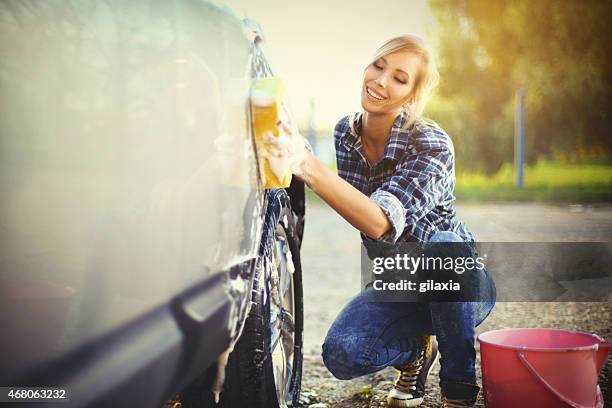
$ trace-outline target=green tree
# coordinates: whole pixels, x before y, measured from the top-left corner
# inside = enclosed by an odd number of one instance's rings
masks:
[[[609,109],[611,105],[611,27],[606,20],[612,13],[612,1],[540,0],[534,2],[523,0],[429,0],[439,24],[439,40],[441,84],[437,98],[433,101],[429,114],[449,130],[454,139],[458,154],[458,164],[469,168],[495,171],[503,162],[512,161],[514,95],[519,86],[526,89],[526,124],[527,158],[531,163],[541,157],[562,153],[567,158],[582,158],[587,154],[611,157],[610,133],[612,125]]]

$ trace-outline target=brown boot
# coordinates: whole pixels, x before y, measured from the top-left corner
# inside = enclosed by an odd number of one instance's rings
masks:
[[[439,355],[437,343],[433,336],[424,336],[423,339],[424,346],[417,360],[404,366],[399,367],[400,371],[394,385],[387,398],[387,406],[395,408],[401,408],[414,407],[419,405],[424,401],[426,381]]]
[[[442,404],[443,408],[458,408],[473,407],[479,399],[480,388],[478,385],[469,383],[462,383],[459,382],[455,383],[449,383],[445,385],[444,390],[441,395]]]

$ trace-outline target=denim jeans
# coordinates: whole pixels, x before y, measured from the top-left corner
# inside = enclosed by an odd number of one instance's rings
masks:
[[[495,302],[495,287],[487,272],[482,269],[482,280],[488,280],[484,286],[493,292],[488,294],[487,302],[432,302],[428,303],[406,302],[371,302],[360,292],[343,308],[329,329],[322,347],[323,351],[322,355],[324,363],[331,373],[338,379],[350,379],[379,371],[389,366],[397,367],[416,360],[421,352],[421,338],[425,335],[435,335],[441,356],[440,385],[443,390],[448,382],[463,382],[476,383],[476,373],[475,368],[476,354],[474,346],[475,334],[475,327],[484,321],[491,311]],[[452,231],[439,231],[427,242],[462,242],[461,238]]]

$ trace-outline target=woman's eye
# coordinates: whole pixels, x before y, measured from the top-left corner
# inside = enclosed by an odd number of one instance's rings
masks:
[[[376,64],[373,64],[374,67],[380,70],[384,68],[383,67],[378,65],[379,64],[374,63]]]
[[[400,84],[405,84],[408,83],[404,80],[400,78],[395,78],[397,82],[402,83]]]

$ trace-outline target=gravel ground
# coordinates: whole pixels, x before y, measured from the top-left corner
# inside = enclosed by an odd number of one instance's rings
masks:
[[[391,368],[349,381],[336,380],[323,364],[320,356],[321,346],[327,330],[340,310],[360,289],[359,233],[327,206],[316,201],[308,204],[307,221],[302,250],[302,259],[304,275],[305,315],[304,362],[302,388],[302,407],[318,408],[385,407],[386,394],[392,386],[397,371]],[[525,203],[457,204],[458,217],[466,223],[480,241],[609,241],[612,236],[612,206],[594,206],[573,205],[555,206]],[[478,333],[499,328],[518,327],[551,327],[582,330],[596,333],[608,339],[612,339],[612,302],[588,303],[528,303],[505,302],[497,304],[490,316],[478,329]],[[438,364],[428,382],[428,397],[422,407],[439,407]],[[612,364],[609,358],[600,378],[600,384],[606,400],[612,401]]]

